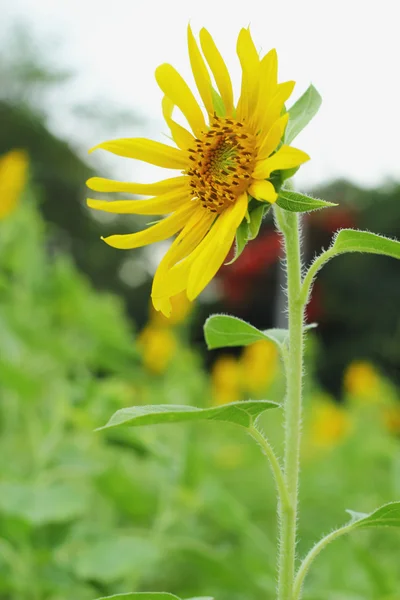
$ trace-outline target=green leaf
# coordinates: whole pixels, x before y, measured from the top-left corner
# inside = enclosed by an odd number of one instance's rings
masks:
[[[322,103],[322,98],[314,86],[310,85],[303,95],[301,96],[289,110],[289,119],[285,134],[285,143],[290,144],[295,138],[308,124],[317,113]]]
[[[363,252],[390,256],[395,258],[400,259],[400,242],[386,237],[368,232],[349,229],[342,229],[337,235],[331,248],[335,253],[354,252]]]
[[[123,593],[99,598],[96,600],[159,600],[181,600],[178,596],[168,593],[164,592],[133,592],[131,593]]]
[[[223,101],[221,97],[216,90],[212,87],[211,86],[211,90],[213,106],[215,112],[218,117],[225,117],[226,111]]]
[[[282,189],[279,193],[277,204],[282,209],[293,212],[306,212],[337,206],[336,204],[319,199],[316,199],[306,195],[295,192]]]
[[[204,333],[207,346],[209,350],[219,348],[239,346],[246,346],[261,340],[271,340],[279,346],[283,343],[287,336],[287,330],[283,329],[273,329],[262,331],[243,320],[234,316],[224,315],[211,315],[206,321],[204,325]]]
[[[240,318],[228,315],[220,315],[216,314],[209,317],[204,324],[204,334],[208,349],[210,350],[227,347],[247,346],[261,340],[268,340],[274,342],[280,349],[286,341],[289,333],[287,329],[275,328],[264,330],[260,330]],[[305,330],[314,329],[318,324],[312,323],[305,326]]]
[[[126,576],[130,576],[130,581],[140,576],[150,565],[155,565],[160,555],[159,551],[152,541],[143,537],[136,537],[125,535],[114,535],[101,540],[90,543],[76,550],[73,555],[71,568],[80,579],[97,581],[107,584],[115,582]],[[174,596],[164,599],[159,596],[157,600],[174,600]],[[143,594],[134,594],[136,599]],[[150,596],[145,594],[147,600]]]
[[[377,509],[370,514],[358,513],[350,510],[346,511],[351,515],[352,519],[351,525],[355,528],[360,529],[360,528],[379,527],[400,527],[400,502],[391,502]]]
[[[225,421],[237,424],[246,427],[250,427],[256,417],[266,410],[271,408],[275,408],[279,406],[277,403],[265,400],[260,401],[251,401],[235,402],[222,406],[203,409],[196,407],[184,405],[162,405],[136,406],[122,409],[116,412],[105,426],[98,429],[99,430],[120,426],[135,426],[182,422],[208,420]]]

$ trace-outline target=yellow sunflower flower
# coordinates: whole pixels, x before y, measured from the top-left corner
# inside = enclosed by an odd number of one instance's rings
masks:
[[[28,158],[25,152],[21,150],[12,150],[0,158],[0,220],[6,218],[17,207],[20,196],[26,183],[28,167]]]
[[[179,176],[148,184],[119,182],[95,177],[88,181],[88,188],[101,192],[125,192],[154,197],[146,200],[117,200],[112,202],[88,199],[88,206],[115,214],[170,215],[143,231],[132,234],[108,236],[104,241],[115,248],[130,249],[161,241],[178,234],[159,266],[153,280],[152,299],[154,307],[169,317],[171,309],[170,298],[185,290],[189,301],[195,299],[219,270],[230,250],[238,227],[247,214],[250,199],[271,203],[276,201],[277,193],[270,179],[273,172],[297,167],[309,159],[308,154],[281,143],[289,116],[285,109],[285,103],[293,91],[294,82],[277,83],[277,53],[273,49],[261,59],[248,29],[241,29],[237,42],[237,51],[242,71],[240,97],[235,105],[231,79],[224,61],[208,31],[200,30],[200,48],[188,26],[189,56],[196,86],[207,116],[184,80],[170,64],[163,64],[156,69],[156,80],[164,95],[162,103],[163,114],[177,148],[148,139],[128,138],[104,142],[94,147],[125,157],[141,160],[157,166],[180,171]],[[173,119],[174,108],[181,110],[191,131]]]

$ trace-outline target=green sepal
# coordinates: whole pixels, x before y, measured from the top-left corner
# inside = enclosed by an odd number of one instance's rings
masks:
[[[99,598],[96,600],[180,600],[180,598],[176,595],[164,592],[129,592],[127,593],[122,593],[104,597]]]
[[[118,410],[110,419],[106,425],[97,429],[97,431],[114,427],[127,426],[138,426],[171,423],[201,421],[207,420],[214,421],[225,421],[240,425],[244,427],[250,427],[255,419],[264,411],[273,408],[281,406],[274,402],[265,400],[255,401],[249,400],[240,402],[233,402],[226,405],[209,408],[200,408],[192,406],[182,405],[159,405],[135,406]]]
[[[224,103],[221,97],[216,90],[212,87],[211,88],[212,100],[213,106],[215,113],[218,117],[225,117],[226,113],[226,111]]]
[[[309,212],[326,208],[337,206],[337,204],[314,198],[307,195],[285,189],[281,189],[276,204],[283,209],[292,212]]]
[[[304,93],[289,110],[289,120],[285,131],[284,140],[284,144],[290,144],[295,138],[308,124],[317,113],[322,103],[322,98],[314,86],[310,85]]]
[[[254,240],[258,235],[262,222],[263,218],[271,208],[271,204],[264,202],[261,203],[254,199],[253,198],[249,204],[248,213],[239,226],[236,232],[236,236],[234,256],[226,265],[229,265],[235,262],[241,254],[246,246],[248,241]]]

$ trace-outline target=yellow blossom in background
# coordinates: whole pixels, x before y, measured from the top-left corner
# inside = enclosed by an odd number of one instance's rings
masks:
[[[242,74],[240,94],[236,103],[228,69],[209,32],[202,28],[199,45],[188,26],[188,44],[189,58],[201,105],[179,73],[170,64],[163,64],[156,69],[156,80],[163,94],[162,111],[176,147],[143,138],[125,138],[100,143],[93,150],[99,148],[120,156],[144,161],[160,167],[178,170],[178,176],[150,184],[122,182],[96,177],[86,182],[89,188],[98,192],[123,192],[153,197],[145,200],[119,200],[111,201],[88,199],[88,206],[115,214],[170,215],[139,233],[109,236],[103,240],[110,246],[121,249],[132,249],[177,236],[159,265],[153,281],[152,298],[154,308],[169,317],[171,313],[171,298],[184,290],[189,300],[194,300],[214,277],[228,255],[238,228],[247,215],[249,200],[253,198],[263,203],[274,203],[278,196],[270,176],[273,172],[297,167],[310,159],[307,154],[282,142],[289,115],[285,110],[285,104],[294,89],[294,81],[278,83],[278,67],[276,50],[272,50],[261,58],[247,29],[241,29],[236,43]],[[182,112],[190,128],[183,126],[173,119],[175,108]]]
[[[240,361],[242,371],[243,387],[246,392],[253,395],[257,395],[263,392],[273,380],[277,372],[279,359],[278,351],[275,344],[267,340],[262,340],[244,348]]]
[[[349,413],[341,406],[332,400],[323,398],[312,402],[312,406],[311,419],[308,430],[308,438],[312,446],[320,448],[330,448],[335,446],[342,441],[350,433],[352,426],[352,422]]]
[[[348,366],[344,376],[344,387],[347,394],[356,398],[373,403],[379,401],[380,381],[379,375],[373,365],[366,361],[355,361]]]
[[[8,216],[17,207],[20,196],[26,183],[28,167],[28,158],[26,153],[21,150],[13,150],[0,157],[0,220]]]
[[[240,400],[241,393],[240,384],[240,368],[238,360],[234,357],[229,355],[221,355],[214,363],[211,375],[211,381],[213,404],[220,405]]]
[[[156,374],[160,374],[164,372],[170,363],[177,349],[177,341],[172,331],[167,327],[160,326],[153,324],[148,324],[141,332],[138,339],[138,344],[142,351],[142,355],[143,363],[148,370]]]
[[[171,297],[171,313],[169,318],[165,317],[163,313],[156,311],[152,306],[151,311],[151,321],[155,323],[167,325],[178,325],[185,321],[190,313],[193,305],[188,299],[185,293],[181,292],[175,296]]]
[[[400,435],[400,402],[398,405],[394,405],[384,408],[383,415],[384,423],[387,430],[392,434],[396,435]]]

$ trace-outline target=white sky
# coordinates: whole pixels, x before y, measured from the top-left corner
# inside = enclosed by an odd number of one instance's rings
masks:
[[[186,46],[186,27],[189,20],[195,33],[204,25],[210,30],[236,78],[236,90],[239,85],[238,60],[235,53],[236,39],[239,29],[250,24],[255,44],[265,52],[274,46],[278,50],[281,80],[294,79],[296,83],[294,99],[312,82],[323,96],[323,105],[318,116],[294,143],[309,153],[313,159],[301,169],[296,180],[301,187],[343,175],[362,185],[376,184],[389,178],[400,180],[400,153],[398,149],[400,134],[400,41],[399,28],[400,0],[245,0],[241,1],[197,0],[107,0],[0,0],[1,21],[10,23],[17,16],[23,16],[37,35],[59,40],[63,66],[75,68],[80,75],[76,84],[77,98],[111,99],[124,108],[140,111],[148,120],[144,128],[134,132],[130,124],[125,137],[146,135],[162,141],[166,128],[161,119],[161,95],[154,78],[154,70],[161,62],[171,62],[191,83]],[[83,140],[75,133],[79,144],[89,147],[105,138],[96,130],[96,138]],[[64,124],[56,118],[55,125],[61,133]],[[145,168],[140,175],[148,175]],[[111,137],[108,129],[106,139]]]

